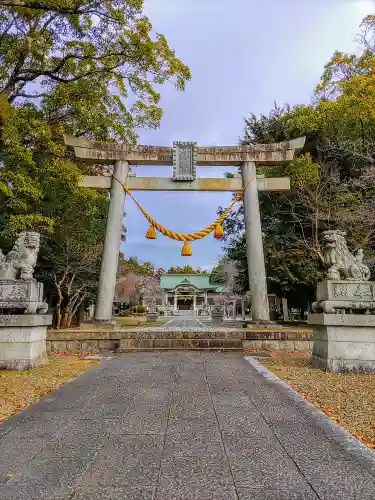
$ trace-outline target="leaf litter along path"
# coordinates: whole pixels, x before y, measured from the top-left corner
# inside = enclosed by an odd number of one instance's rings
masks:
[[[310,358],[309,354],[299,352],[289,353],[273,352],[270,358],[258,359],[262,364],[280,378],[286,381],[303,397],[320,409],[328,416],[358,438],[371,449],[375,450],[375,374],[351,374],[329,373],[312,368],[310,364]]]
[[[4,370],[0,370],[0,422],[19,412],[25,408],[35,403],[46,395],[68,382],[80,374],[99,363],[99,361],[93,360],[84,360],[81,356],[65,355],[49,355],[49,363],[31,370],[24,371]]]

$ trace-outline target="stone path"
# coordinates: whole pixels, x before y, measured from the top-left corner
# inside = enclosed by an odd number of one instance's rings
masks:
[[[179,316],[175,317],[160,327],[162,330],[169,329],[205,329],[207,328],[205,324],[195,317],[187,315],[185,316]]]
[[[375,468],[370,472],[318,428],[310,418],[301,412],[295,403],[251,367],[240,353],[149,352],[129,354],[104,362],[0,427],[0,500],[314,500],[375,500]]]
[[[234,328],[218,327],[212,327],[211,324],[204,323],[199,319],[195,317],[190,315],[184,316],[178,316],[170,320],[163,325],[157,328],[158,331],[167,332],[189,331],[190,332],[211,332],[226,331],[235,330]],[[156,329],[152,327],[148,327],[147,330],[152,331]]]

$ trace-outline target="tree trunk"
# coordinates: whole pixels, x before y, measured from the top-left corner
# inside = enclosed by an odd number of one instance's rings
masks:
[[[73,306],[69,315],[68,314],[68,319],[67,323],[68,323],[67,327],[69,328],[71,325],[71,323],[78,310],[82,304],[87,294],[83,294],[76,302],[74,306]]]
[[[56,286],[57,290],[58,298],[56,306],[56,328],[60,330],[62,318],[61,307],[62,302],[63,298],[62,292],[60,286]]]

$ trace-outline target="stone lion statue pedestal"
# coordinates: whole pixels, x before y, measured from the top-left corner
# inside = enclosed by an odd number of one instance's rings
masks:
[[[375,282],[368,281],[370,277],[370,270],[363,262],[363,253],[360,249],[355,257],[348,250],[345,238],[345,233],[341,231],[326,231],[323,235],[323,241],[325,262],[329,268],[326,280],[317,284],[317,300],[312,307],[313,313],[309,315],[308,321],[314,328],[313,359],[313,366],[332,372],[375,372]]]
[[[0,369],[19,370],[31,369],[48,362],[46,350],[46,336],[47,326],[52,325],[52,315],[47,315],[48,306],[43,300],[43,285],[33,279],[33,271],[36,264],[40,241],[39,233],[25,232],[20,235],[11,251],[5,257],[0,250]]]

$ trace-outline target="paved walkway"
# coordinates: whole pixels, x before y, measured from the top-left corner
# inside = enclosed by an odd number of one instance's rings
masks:
[[[259,374],[238,353],[151,352],[130,354],[107,361],[76,379],[8,423],[0,440],[0,500],[16,500],[200,500],[375,500],[375,476],[364,468],[301,413],[296,404]]]
[[[170,320],[159,328],[162,330],[171,330],[169,329],[177,330],[181,329],[194,331],[197,330],[205,330],[209,331],[211,329],[201,321],[195,317],[191,315],[185,315],[187,316],[180,315],[182,316],[177,316]]]

